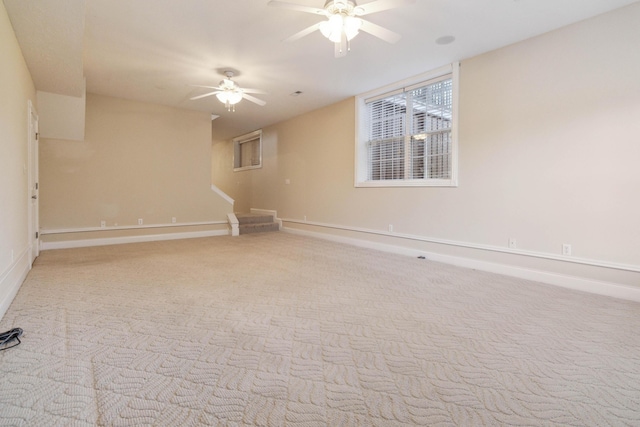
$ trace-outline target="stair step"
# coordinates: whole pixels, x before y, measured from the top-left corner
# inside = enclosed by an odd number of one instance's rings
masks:
[[[274,231],[278,231],[279,227],[278,223],[274,222],[267,222],[263,223],[259,223],[239,224],[239,234],[246,234],[262,232]]]
[[[272,215],[256,214],[236,214],[236,218],[237,218],[240,225],[244,224],[267,223],[272,223],[274,220]]]
[[[245,234],[262,232],[277,231],[279,230],[279,224],[274,221],[274,215],[249,213],[237,213],[235,214],[239,224],[239,234]]]

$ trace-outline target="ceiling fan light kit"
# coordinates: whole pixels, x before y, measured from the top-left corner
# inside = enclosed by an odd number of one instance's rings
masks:
[[[331,41],[335,43],[341,43],[343,33],[348,41],[352,40],[359,32],[360,28],[362,25],[362,20],[355,17],[337,14],[332,16],[326,21],[320,22],[320,30],[323,35]]]
[[[238,87],[236,83],[231,80],[233,74],[227,71],[227,78],[220,82],[219,87],[221,91],[215,95],[219,101],[223,103],[228,111],[235,111],[235,104],[239,103],[242,99],[242,90]]]
[[[210,89],[214,89],[214,91],[190,98],[194,100],[214,95],[221,103],[225,104],[227,111],[234,112],[235,110],[235,104],[239,103],[244,98],[258,105],[262,106],[266,105],[266,102],[248,94],[251,93],[266,93],[262,91],[255,89],[241,88],[232,78],[234,74],[232,71],[225,71],[224,74],[227,77],[221,81],[217,87],[209,86],[191,85],[197,87],[202,87]]]
[[[325,4],[324,8],[329,19],[320,23],[320,30],[323,35],[331,41],[335,43],[341,43],[343,34],[349,42],[358,34],[363,21],[355,16],[363,12],[362,8],[356,7],[355,1],[328,0]]]

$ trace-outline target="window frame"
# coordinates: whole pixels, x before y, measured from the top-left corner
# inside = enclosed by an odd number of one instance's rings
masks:
[[[355,164],[354,187],[458,187],[458,125],[459,117],[458,113],[459,105],[459,63],[455,62],[448,65],[383,87],[357,96],[355,100],[355,118],[356,122],[355,143]],[[417,179],[403,179],[369,180],[369,155],[368,144],[369,126],[367,103],[412,90],[419,87],[429,85],[445,78],[450,77],[452,81],[451,155],[451,170],[450,178],[444,179],[425,178]],[[403,135],[405,140],[411,140],[411,135]],[[409,158],[405,154],[405,159]]]
[[[234,138],[232,139],[234,152],[233,159],[233,171],[235,172],[255,169],[262,168],[262,130],[260,129]],[[258,142],[258,164],[254,165],[242,166],[242,161],[241,150],[243,144],[251,142],[257,140]]]

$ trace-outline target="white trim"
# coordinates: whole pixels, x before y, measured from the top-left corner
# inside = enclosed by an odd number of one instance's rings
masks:
[[[362,233],[380,235],[410,240],[476,249],[539,258],[605,268],[634,272],[640,272],[640,266],[595,260],[530,251],[506,248],[495,246],[432,238],[423,236],[370,229],[309,221],[283,218],[282,222],[288,222],[315,226],[319,227],[337,229]]]
[[[460,97],[460,62],[454,62],[452,65],[452,77],[453,81],[452,94],[453,101],[452,108],[452,121],[451,136],[452,146],[451,159],[452,163],[451,166],[451,177],[450,181],[453,186],[458,186],[459,165],[459,161],[458,157],[459,153],[459,125],[460,119],[459,115]]]
[[[140,229],[159,228],[182,227],[194,226],[217,225],[228,224],[228,221],[206,221],[204,222],[174,223],[160,224],[141,225],[121,226],[99,227],[65,228],[67,229],[41,229],[40,233],[41,235],[64,234],[71,233],[90,232],[103,231],[126,230]]]
[[[239,236],[239,222],[236,215],[233,213],[228,213],[227,215],[229,226],[230,224],[231,230],[231,236],[235,237]]]
[[[283,219],[278,218],[276,210],[271,210],[255,208],[250,208],[250,212],[254,214],[271,215],[273,216],[274,222],[278,223],[279,229],[280,231],[282,228]]]
[[[325,233],[284,227],[283,231],[294,234],[313,237],[361,247],[409,256],[423,255],[428,260],[505,275],[595,294],[628,300],[640,302],[640,288],[629,286],[548,272],[472,259],[428,252],[400,246],[368,241],[356,238],[333,235]],[[364,230],[348,227],[333,226],[332,228],[361,232]],[[289,222],[312,225],[319,225],[316,223],[283,219],[284,222]],[[400,238],[396,233],[376,232],[373,234],[387,235]],[[500,251],[521,254],[525,251],[505,251]],[[468,245],[457,245],[459,246],[472,247]],[[563,258],[562,261],[572,261]]]
[[[455,181],[451,179],[427,179],[429,180],[421,179],[420,180],[414,179],[409,180],[399,179],[397,180],[387,180],[365,181],[358,182],[356,186],[359,188],[403,187],[436,187],[443,188],[449,187],[454,188],[458,186],[457,180]],[[456,150],[452,150],[452,152]]]
[[[378,97],[381,98],[389,94],[404,90],[404,89],[422,82],[438,78],[451,73],[459,64],[459,62],[455,62],[430,71],[416,75],[394,83],[389,84],[380,88],[375,89],[357,96],[367,102],[374,100]]]
[[[211,184],[211,190],[213,191],[229,203],[230,203],[233,208],[234,203],[234,199],[233,199],[216,186],[213,184]]]
[[[28,99],[28,121],[27,125],[28,139],[27,143],[28,161],[28,172],[27,207],[28,213],[27,217],[28,223],[28,232],[27,241],[29,242],[30,254],[30,259],[29,263],[31,266],[39,254],[40,248],[39,221],[39,190],[36,189],[36,183],[39,188],[39,120],[37,112],[33,105],[32,101]]]
[[[0,320],[3,318],[19,290],[27,275],[31,267],[29,260],[31,252],[30,247],[26,247],[19,255],[16,261],[7,268],[0,276],[0,290],[7,291],[0,295]]]
[[[175,233],[148,235],[116,237],[107,238],[89,239],[49,242],[43,241],[41,249],[44,250],[63,249],[85,247],[100,246],[157,241],[173,240],[193,238],[197,238],[217,236],[224,236],[229,235],[229,230],[215,230],[192,232]]]

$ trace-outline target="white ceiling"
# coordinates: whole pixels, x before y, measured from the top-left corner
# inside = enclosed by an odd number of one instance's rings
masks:
[[[344,58],[334,58],[333,45],[318,32],[293,42],[281,42],[287,37],[319,21],[320,16],[267,6],[268,0],[3,0],[37,89],[78,97],[84,75],[88,92],[208,112],[221,116],[212,123],[214,139],[226,139],[450,63],[477,55],[633,3],[638,0],[418,0],[401,8],[368,15],[366,19],[403,35],[398,43],[391,45],[363,32],[352,41],[350,52]],[[266,90],[267,94],[257,96],[268,102],[264,108],[244,100],[230,113],[214,96],[195,101],[188,99],[205,91],[189,85],[217,85],[226,69],[236,70],[236,82],[241,86]],[[325,0],[286,0],[308,6],[322,7]],[[455,36],[453,44],[439,45],[434,41],[443,36]],[[299,97],[290,96],[294,91],[303,91]]]

